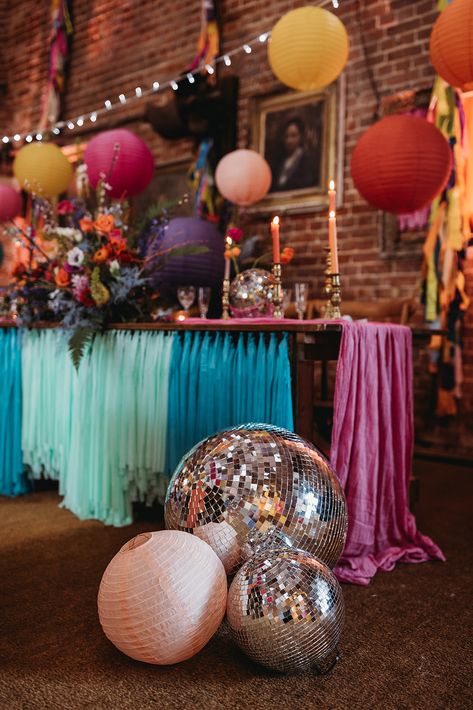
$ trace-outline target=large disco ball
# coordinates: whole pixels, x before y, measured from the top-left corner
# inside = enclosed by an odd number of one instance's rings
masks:
[[[234,278],[230,286],[229,297],[231,311],[234,317],[240,317],[245,318],[271,316],[273,311],[273,307],[272,303],[274,279],[273,275],[267,270],[254,268],[243,271]]]
[[[327,566],[305,551],[285,549],[269,551],[263,555],[258,555],[246,562],[236,575],[231,585],[227,602],[227,618],[234,641],[253,660],[271,669],[284,672],[301,672],[313,668],[323,673],[339,658],[337,649],[344,623],[344,601],[339,583]]]
[[[311,444],[290,431],[267,424],[244,424],[219,433],[200,442],[181,460],[169,484],[165,504],[166,527],[195,534],[209,544],[217,554],[229,575],[259,549],[284,544],[303,549],[315,555],[331,567],[335,565],[344,547],[347,527],[346,502],[340,483],[325,457]]]

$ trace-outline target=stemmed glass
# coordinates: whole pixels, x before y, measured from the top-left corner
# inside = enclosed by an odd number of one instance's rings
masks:
[[[298,315],[298,320],[303,320],[307,306],[308,295],[309,291],[309,285],[306,283],[295,283],[295,302],[296,308]]]
[[[189,315],[189,309],[195,300],[196,290],[194,286],[182,286],[177,289],[177,297],[181,306],[184,310],[187,318]]]
[[[211,292],[211,287],[199,287],[198,292],[198,302],[199,306],[200,318],[207,318],[207,314],[209,307]]]

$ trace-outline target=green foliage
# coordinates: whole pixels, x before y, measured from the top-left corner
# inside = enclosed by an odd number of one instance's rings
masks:
[[[85,327],[80,327],[74,331],[69,340],[68,343],[69,352],[74,366],[77,372],[79,369],[80,363],[87,347],[91,342],[95,331],[93,328]]]

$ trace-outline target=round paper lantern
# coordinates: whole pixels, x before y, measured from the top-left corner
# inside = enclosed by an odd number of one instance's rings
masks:
[[[430,39],[430,54],[432,63],[437,72],[446,82],[466,92],[473,90],[473,0],[454,0],[441,12],[433,26]]]
[[[359,140],[353,152],[351,163],[351,173],[356,187],[366,201],[381,210],[394,213],[406,213],[413,212],[426,206],[436,197],[446,184],[450,174],[452,162],[449,144],[439,130],[425,119],[408,115],[394,115],[383,118],[368,129]]]
[[[221,194],[228,200],[240,206],[246,206],[256,203],[266,195],[270,187],[272,180],[271,170],[266,160],[256,151],[245,149],[239,149],[225,155],[218,163],[215,174],[216,184]]]
[[[322,8],[309,6],[293,10],[284,15],[273,28],[268,45],[268,58],[272,71],[281,82],[294,89],[308,91],[327,86],[335,80],[343,70],[348,58],[349,45],[347,31],[337,16]]]
[[[227,594],[227,583],[224,569],[220,561],[210,547],[196,537],[177,531],[161,531],[140,534],[125,544],[110,562],[103,575],[98,596],[98,607],[100,622],[107,637],[122,652],[137,660],[160,665],[168,665],[188,659],[203,648],[216,631],[224,616]]]
[[[168,284],[172,286],[186,285],[220,287],[223,278],[224,266],[224,237],[213,224],[201,218],[183,217],[172,219],[167,226],[158,247],[158,252],[164,252],[181,247],[192,246],[202,246],[207,247],[208,251],[198,254],[170,255],[152,277],[156,284]]]
[[[36,142],[24,146],[18,151],[13,164],[13,172],[19,183],[21,188],[40,197],[52,198],[67,190],[73,174],[72,167],[67,158],[56,144],[44,142]]]
[[[338,657],[337,648],[344,625],[344,602],[340,585],[329,569],[312,555],[299,550],[275,550],[256,556],[244,564],[233,580],[229,592],[227,606],[227,618],[233,640],[253,660],[273,670],[284,672],[302,672],[314,668],[323,673]]]
[[[146,143],[132,132],[126,129],[113,129],[99,134],[90,141],[84,154],[84,158],[90,183],[95,190],[100,179],[104,179],[111,188],[108,192],[109,196],[116,199],[123,199],[140,193],[149,185],[154,173],[154,159]]]
[[[345,498],[339,482],[325,457],[311,444],[288,430],[265,424],[244,424],[209,437],[197,445],[181,460],[169,484],[165,504],[166,527],[193,533],[210,544],[224,564],[229,575],[262,546],[286,544],[308,550],[330,566],[335,564],[344,547],[347,527],[347,515]]]
[[[22,199],[20,193],[8,184],[0,183],[0,222],[5,222],[20,214],[22,207]]]

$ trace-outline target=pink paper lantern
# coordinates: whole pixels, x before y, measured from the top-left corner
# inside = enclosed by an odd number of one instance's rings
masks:
[[[137,660],[158,665],[169,665],[188,659],[201,650],[215,633],[224,616],[227,597],[227,581],[223,565],[209,545],[191,534],[179,531],[167,530],[140,534],[125,544],[110,562],[103,575],[98,596],[98,607],[100,622],[107,637],[120,651]]]
[[[245,149],[239,149],[225,155],[219,162],[216,169],[215,178],[216,184],[221,194],[228,200],[240,206],[247,206],[255,203],[262,199],[268,192],[272,181],[272,175],[270,167],[266,160],[256,151]]]
[[[115,129],[100,133],[90,141],[84,154],[84,161],[86,165],[90,183],[95,190],[100,179],[103,179],[112,187],[108,194],[113,198],[124,199],[142,192],[149,185],[154,173],[154,160],[151,152],[145,142],[129,130],[123,129]]]
[[[20,193],[8,184],[0,184],[0,222],[5,222],[20,214],[22,209],[22,199]]]

